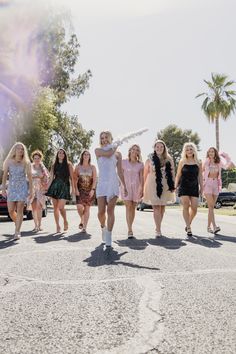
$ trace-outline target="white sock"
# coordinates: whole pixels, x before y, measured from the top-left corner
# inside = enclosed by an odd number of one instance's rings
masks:
[[[106,238],[106,246],[111,246],[112,242],[112,232],[107,230],[106,229],[106,234],[105,232]]]
[[[107,230],[105,226],[103,227],[102,228],[102,242],[105,243],[106,243],[106,230]]]

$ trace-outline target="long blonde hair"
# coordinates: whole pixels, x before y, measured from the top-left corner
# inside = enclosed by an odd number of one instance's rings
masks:
[[[139,151],[138,155],[137,156],[137,162],[142,162],[141,150],[139,145],[135,144],[134,144],[129,148],[128,153],[128,159],[130,162],[131,158],[131,150],[135,147],[137,147]]]
[[[102,146],[101,141],[101,137],[104,133],[105,135],[106,133],[107,137],[109,144],[111,144],[113,140],[113,139],[112,135],[110,131],[102,131],[99,136],[100,147],[101,146]]]
[[[5,169],[6,165],[10,160],[14,160],[16,156],[16,149],[18,145],[21,145],[23,148],[24,152],[22,158],[22,163],[24,164],[25,170],[28,164],[29,166],[30,162],[30,161],[26,146],[22,143],[20,142],[16,142],[12,147],[9,152],[5,160],[4,161],[3,165],[3,169]]]
[[[181,161],[185,162],[187,160],[186,151],[188,147],[191,147],[193,151],[193,159],[198,165],[200,162],[200,161],[198,157],[197,149],[196,145],[192,142],[186,142],[183,146],[182,152],[181,155]]]

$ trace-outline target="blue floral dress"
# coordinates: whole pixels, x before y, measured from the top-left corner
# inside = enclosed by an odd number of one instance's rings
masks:
[[[12,163],[10,164],[9,165],[9,180],[7,192],[7,200],[12,202],[19,201],[27,201],[28,193],[28,183],[26,177],[25,166],[20,163]]]

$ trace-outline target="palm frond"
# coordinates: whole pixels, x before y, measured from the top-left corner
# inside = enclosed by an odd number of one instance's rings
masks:
[[[206,97],[203,102],[202,105],[202,107],[201,107],[204,112],[207,111],[208,100],[209,102],[210,98],[208,97]]]
[[[213,83],[216,88],[220,88],[220,87],[224,86],[225,82],[227,78],[227,76],[223,74],[212,74],[212,79]]]
[[[225,85],[224,83],[224,87],[227,87],[232,85],[235,84],[235,81],[228,81]]]
[[[225,91],[226,96],[229,97],[233,95],[236,95],[236,91],[230,90],[232,91]]]
[[[204,95],[207,95],[207,93],[202,93],[198,94],[195,98],[197,98]]]
[[[214,89],[214,85],[209,81],[205,80],[203,81],[210,87],[208,88]]]

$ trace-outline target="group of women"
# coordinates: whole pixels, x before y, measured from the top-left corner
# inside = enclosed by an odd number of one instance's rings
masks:
[[[208,220],[207,231],[215,235],[221,228],[215,224],[214,207],[218,195],[221,189],[221,168],[227,169],[235,167],[227,154],[220,154],[213,146],[207,151],[206,160],[202,163],[198,158],[196,146],[190,142],[184,144],[176,175],[173,161],[164,142],[160,140],[155,141],[153,151],[143,165],[140,148],[136,143],[129,148],[127,159],[122,159],[121,153],[117,151],[117,145],[112,144],[112,134],[108,131],[102,131],[100,135],[100,145],[95,151],[98,168],[98,179],[95,166],[91,164],[91,154],[87,149],[82,152],[79,163],[74,167],[68,159],[65,149],[58,149],[50,174],[44,165],[42,151],[36,150],[31,154],[32,163],[30,163],[26,147],[21,143],[17,143],[13,146],[4,162],[3,185],[2,192],[7,198],[9,214],[15,224],[14,240],[19,239],[21,226],[23,218],[23,210],[25,203],[32,209],[35,226],[33,232],[41,231],[42,210],[45,205],[45,196],[50,197],[53,204],[56,233],[61,233],[60,214],[62,218],[64,231],[68,231],[68,224],[65,207],[66,202],[71,198],[71,193],[76,196],[77,211],[80,217],[79,228],[81,232],[86,232],[90,211],[90,207],[94,202],[96,195],[98,207],[98,218],[101,228],[102,242],[109,248],[112,244],[112,232],[115,220],[115,206],[119,196],[124,202],[126,209],[127,235],[130,239],[134,238],[133,227],[137,202],[142,201],[153,206],[153,212],[156,238],[162,236],[161,226],[166,205],[175,201],[177,193],[180,198],[183,208],[183,215],[187,237],[192,237],[191,225],[197,211],[199,196],[204,194],[208,205]],[[8,174],[9,179],[8,187],[6,192],[6,185]]]

